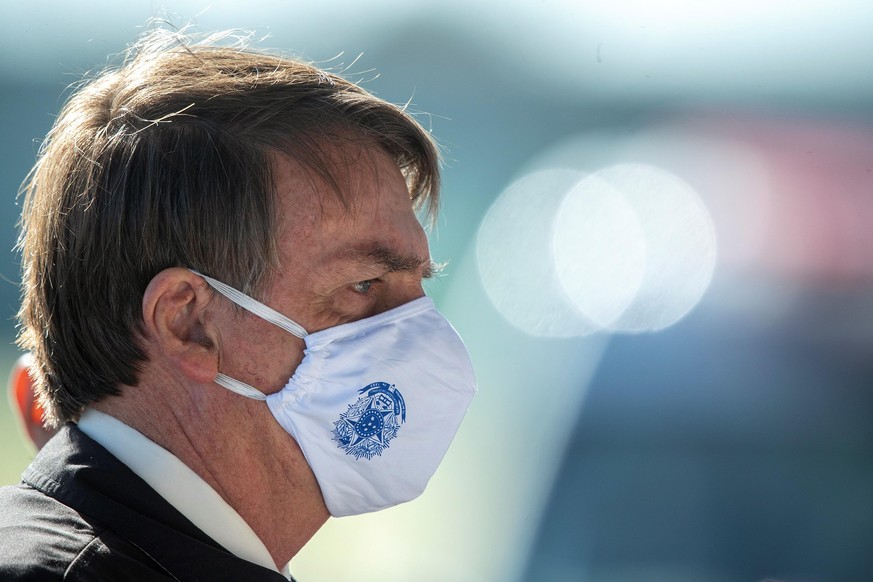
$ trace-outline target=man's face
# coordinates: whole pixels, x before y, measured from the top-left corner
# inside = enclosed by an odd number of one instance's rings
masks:
[[[423,296],[422,279],[430,274],[430,260],[427,238],[413,210],[404,178],[391,158],[378,149],[344,145],[329,150],[329,164],[334,168],[338,186],[349,201],[348,209],[341,203],[332,187],[311,170],[288,157],[278,157],[274,168],[279,210],[278,246],[280,265],[265,289],[263,302],[300,324],[310,333],[377,314]],[[232,327],[222,333],[222,372],[246,382],[267,393],[276,392],[284,386],[303,357],[304,342],[244,311]]]

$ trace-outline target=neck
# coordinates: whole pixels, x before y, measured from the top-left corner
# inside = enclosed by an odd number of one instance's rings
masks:
[[[274,420],[266,404],[239,396],[215,385],[181,385],[150,377],[145,373],[139,386],[123,388],[122,395],[96,403],[96,408],[121,420],[176,456],[206,482],[244,519],[265,545],[279,569],[284,567],[325,522],[329,516],[316,481],[297,444]]]

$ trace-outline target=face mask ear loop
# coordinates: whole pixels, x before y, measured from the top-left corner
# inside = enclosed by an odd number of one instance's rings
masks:
[[[236,304],[257,316],[279,327],[297,337],[303,339],[307,334],[304,328],[280,313],[222,282],[205,275],[193,269],[188,270],[201,277],[214,289]],[[213,381],[217,384],[229,390],[242,396],[261,401],[266,401],[267,396],[252,386],[219,372],[215,377]]]
[[[263,304],[228,285],[192,269],[188,269],[192,272],[203,278],[210,286],[233,302],[261,318],[277,326],[301,339],[305,338],[308,334],[304,328],[282,314]]]
[[[267,401],[267,396],[248,384],[244,383],[224,374],[219,372],[214,379],[215,383],[231,391],[243,396],[256,400],[263,401]]]

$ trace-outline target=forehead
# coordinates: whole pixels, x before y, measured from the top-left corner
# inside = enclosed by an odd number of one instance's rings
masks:
[[[285,251],[305,254],[332,251],[341,246],[353,247],[378,242],[390,246],[401,244],[411,231],[420,228],[410,199],[406,181],[393,159],[379,147],[349,140],[321,144],[316,164],[301,161],[289,155],[276,155],[273,169],[275,190],[277,197],[280,255]]]
[[[378,146],[368,143],[344,139],[316,144],[303,155],[278,154],[273,157],[273,178],[281,221],[321,223],[335,219],[352,220],[387,204],[412,206],[405,179],[394,160]]]

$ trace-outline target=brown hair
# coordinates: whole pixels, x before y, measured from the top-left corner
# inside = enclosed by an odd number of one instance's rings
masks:
[[[122,65],[103,73],[77,90],[62,109],[22,190],[25,196],[19,241],[23,273],[19,345],[34,354],[35,381],[50,424],[76,419],[87,404],[118,392],[121,385],[136,386],[145,355],[140,343],[141,301],[146,286],[158,271],[174,266],[192,267],[255,296],[276,263],[276,206],[271,167],[274,154],[288,153],[330,181],[332,169],[319,143],[351,135],[386,150],[405,174],[413,204],[434,216],[438,190],[438,153],[428,133],[404,110],[379,99],[341,77],[297,61],[222,44],[214,38],[194,44],[177,33],[159,30],[146,33],[130,50]]]

